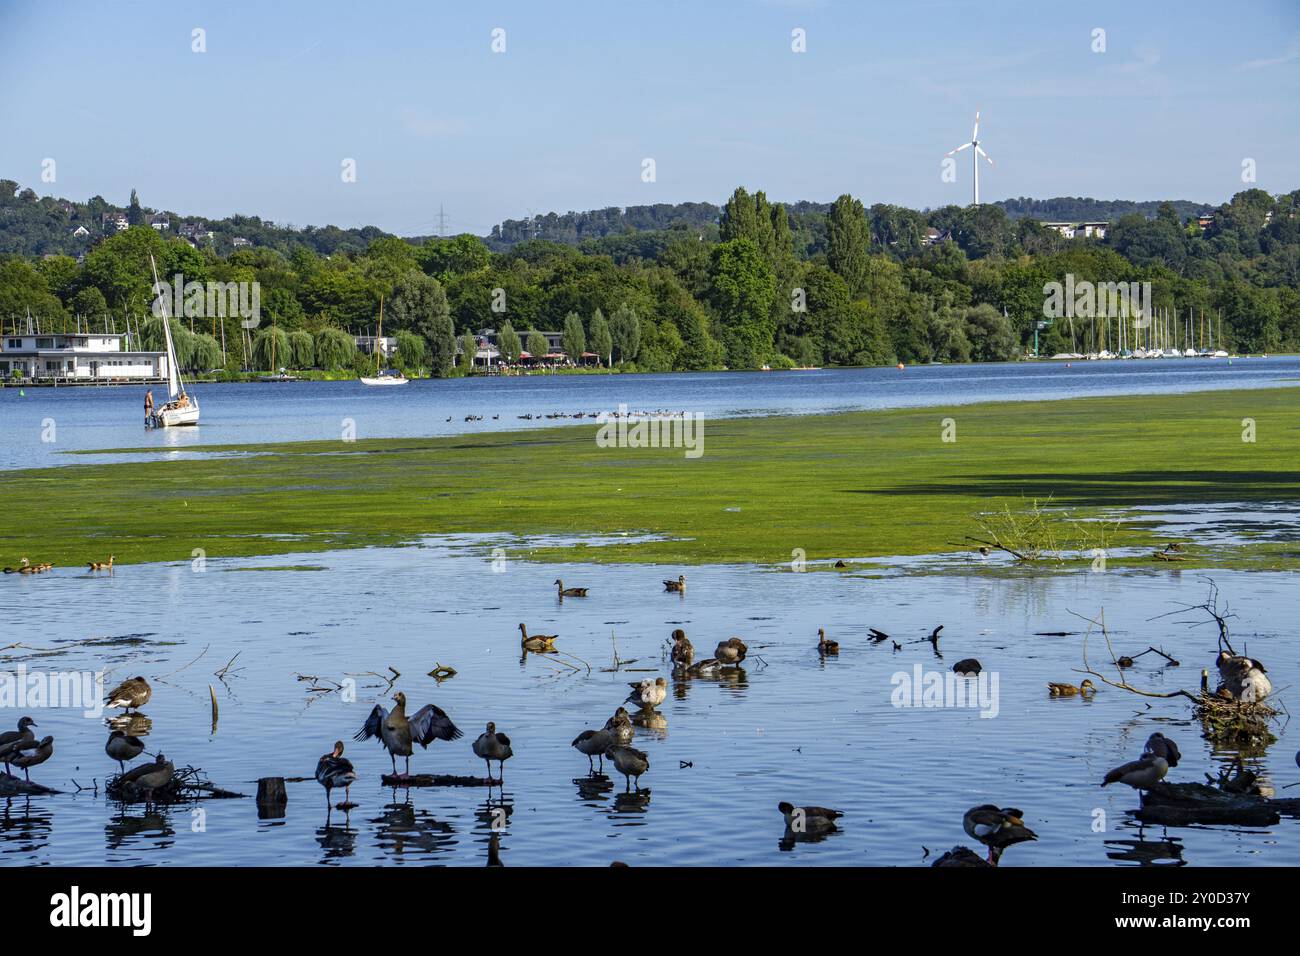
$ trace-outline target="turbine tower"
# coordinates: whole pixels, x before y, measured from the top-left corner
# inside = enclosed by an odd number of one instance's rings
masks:
[[[979,206],[979,170],[978,159],[981,155],[993,166],[993,161],[979,144],[978,133],[980,115],[977,110],[971,140],[946,154],[948,158],[963,150],[973,147],[972,157],[973,165],[973,206]]]

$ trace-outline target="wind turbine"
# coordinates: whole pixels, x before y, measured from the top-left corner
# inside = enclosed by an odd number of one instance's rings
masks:
[[[993,166],[992,160],[979,144],[978,133],[980,115],[977,110],[971,141],[960,146],[946,154],[948,158],[963,150],[973,147],[972,157],[973,165],[973,205],[979,206],[979,190],[978,159],[981,155]]]

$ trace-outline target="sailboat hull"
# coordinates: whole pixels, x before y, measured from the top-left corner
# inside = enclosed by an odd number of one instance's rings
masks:
[[[370,386],[387,386],[402,385],[406,384],[408,380],[403,377],[387,376],[380,376],[378,377],[361,377],[360,380],[363,385]]]
[[[177,409],[163,409],[156,414],[161,427],[176,427],[198,425],[200,411],[197,404],[192,404],[188,407]]]

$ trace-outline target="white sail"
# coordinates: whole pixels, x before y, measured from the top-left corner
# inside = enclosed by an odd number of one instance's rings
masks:
[[[166,344],[169,400],[175,400],[181,391],[179,369],[170,328],[170,321],[164,306],[163,325]]]

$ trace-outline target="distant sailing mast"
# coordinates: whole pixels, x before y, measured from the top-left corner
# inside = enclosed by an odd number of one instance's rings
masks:
[[[183,385],[170,326],[170,317],[167,306],[167,296],[162,294],[155,261],[150,253],[150,262],[154,280],[154,290],[159,293],[163,314],[162,318],[167,356],[167,362],[169,401],[155,413],[158,424],[163,427],[194,425],[198,424],[200,412],[197,397],[188,394]]]

